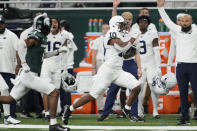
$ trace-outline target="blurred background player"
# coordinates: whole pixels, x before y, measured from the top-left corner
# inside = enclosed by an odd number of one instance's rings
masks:
[[[72,76],[76,77],[76,73],[74,71],[74,66],[73,68],[74,62],[74,54],[78,49],[73,39],[74,39],[74,35],[70,32],[70,25],[68,21],[66,20],[61,20],[60,23],[60,28],[61,32],[64,32],[69,40],[69,42],[67,44],[68,49],[69,51],[68,50],[67,64],[65,64],[63,65],[63,69],[68,70],[66,71],[72,75]],[[71,101],[71,92],[66,91],[61,87],[63,86],[61,82],[60,89],[60,102],[61,110],[58,116],[62,116],[64,110],[64,106],[66,105],[70,105],[72,104]]]
[[[158,98],[158,94],[155,93],[152,87],[153,78],[156,74],[157,72],[160,76],[161,75],[161,71],[160,66],[161,66],[160,49],[158,42],[158,36],[157,31],[148,30],[148,26],[151,22],[148,16],[143,16],[142,14],[137,20],[140,30],[142,33],[139,38],[138,40],[140,47],[140,55],[142,70],[142,76],[140,79],[141,85],[141,89],[140,93],[138,97],[138,116],[142,118],[144,117],[143,102],[145,94],[146,88],[146,81],[148,82],[150,90],[151,90],[151,95],[153,103],[153,116],[154,118],[158,118],[160,117],[157,110]]]
[[[122,67],[124,71],[131,73],[137,80],[141,75],[141,66],[139,53],[138,51],[134,58],[132,57],[124,58],[123,67]],[[106,119],[111,111],[116,98],[116,96],[120,88],[120,87],[114,84],[112,84],[109,89],[107,93],[107,96],[104,109],[102,116],[97,119],[97,121],[102,121]],[[122,16],[127,22],[127,33],[124,34],[124,41],[128,41],[132,36],[131,35],[133,32],[129,29],[131,29],[131,25],[132,23],[133,17],[132,13],[128,12],[124,12],[123,11]],[[134,122],[138,121],[136,117],[132,117],[138,115],[137,108],[137,99],[132,106],[131,108],[131,112],[133,116],[129,117],[130,121]],[[122,87],[120,93],[120,99],[121,109],[123,109],[125,105],[126,99],[126,88]],[[117,15],[117,8],[120,3],[120,0],[114,0],[113,5],[112,17]],[[122,113],[119,117],[124,117],[124,114]],[[137,62],[137,66],[136,64]]]
[[[102,35],[98,38],[94,40],[93,45],[91,48],[92,50],[92,75],[96,75],[98,70],[100,67],[104,62],[104,48],[103,46],[105,34],[107,33],[109,29],[109,25],[107,24],[103,24],[102,27]],[[102,114],[104,106],[104,96],[99,96],[96,101],[98,113],[99,115],[103,115]]]
[[[17,74],[20,67],[21,67],[20,60],[17,50],[18,38],[15,34],[6,28],[5,20],[3,16],[1,14],[0,16],[0,62],[0,74],[6,83],[6,84],[9,88],[10,89],[5,89],[1,91],[1,95],[4,96],[8,96],[9,94],[9,90],[10,92],[13,87],[13,84],[12,84],[10,79],[14,79],[16,74]],[[16,124],[22,122],[15,119],[17,117],[15,113],[16,111],[16,102],[15,102],[11,104],[3,104],[4,111],[8,113],[6,113],[4,119],[4,123],[7,124],[11,123]],[[16,60],[17,58],[17,61]],[[17,63],[17,66],[16,64]]]
[[[148,83],[145,87],[144,85],[145,90],[142,91],[145,91],[145,95],[143,92],[144,97],[143,95],[144,98],[143,103],[143,109],[141,110],[144,110],[144,113],[148,113],[148,102],[151,95],[151,91],[149,87],[149,85]],[[148,16],[150,19],[150,16],[149,9],[147,8],[143,8],[139,10],[138,17],[143,16],[141,15]],[[151,22],[148,26],[148,30],[150,30],[154,32],[157,32],[156,26],[152,23]],[[131,31],[132,30],[136,30],[137,29],[138,31],[139,27],[138,23],[135,23],[132,27]],[[156,103],[158,103],[158,99],[153,99],[155,98],[151,99],[155,102],[153,102],[153,105],[154,103],[153,108],[155,108],[157,107]],[[156,117],[159,118],[159,117],[160,116]],[[157,110],[156,108],[155,111]],[[154,113],[157,114],[159,113]]]
[[[63,69],[63,67],[67,66],[68,51],[66,53],[62,53],[52,57],[45,59],[44,59],[41,72],[41,78],[47,79],[49,82],[55,85],[56,89],[60,89],[61,77],[62,70],[67,72],[67,69]],[[64,46],[68,50],[67,45],[68,41],[67,36],[65,33],[60,30],[60,24],[58,19],[56,18],[51,18],[52,26],[51,25],[51,30],[48,36],[47,37],[47,43],[48,45],[46,49],[44,50],[47,52],[53,52],[58,50],[59,48]],[[43,94],[43,101],[45,113],[45,119],[48,120],[50,119],[49,113],[50,115],[49,109],[50,111],[48,104],[48,96],[47,94]],[[65,97],[64,99],[66,99]]]

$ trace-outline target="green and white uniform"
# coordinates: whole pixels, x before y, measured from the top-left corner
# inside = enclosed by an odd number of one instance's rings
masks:
[[[36,30],[34,30],[28,35],[28,39],[34,39],[38,41],[39,41],[39,43],[35,45],[28,47],[27,48],[27,53],[25,58],[26,60],[26,62],[30,68],[31,71],[36,73],[40,73],[41,71],[41,67],[43,59],[43,55],[45,48],[47,45],[47,37],[45,36],[40,32]]]
[[[55,86],[48,81],[42,78],[38,77],[39,72],[40,74],[41,69],[43,56],[45,48],[47,45],[47,38],[42,33],[37,30],[33,30],[28,36],[28,39],[34,39],[38,41],[38,43],[29,47],[27,47],[27,53],[25,58],[26,60],[27,65],[30,67],[30,71],[28,72],[26,72],[22,71],[16,80],[16,81],[15,85],[11,91],[10,95],[16,100],[18,100],[22,97],[31,89],[35,90],[42,93],[49,94],[55,89]]]

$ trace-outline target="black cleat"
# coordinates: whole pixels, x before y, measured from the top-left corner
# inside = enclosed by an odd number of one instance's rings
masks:
[[[160,119],[160,115],[157,115],[153,117],[156,119]]]
[[[143,117],[137,116],[136,117],[138,122],[145,122],[145,119]]]
[[[181,120],[181,116],[180,116],[175,119],[177,120]]]
[[[120,114],[116,112],[117,111],[111,110],[110,115],[113,115],[118,116]]]
[[[107,119],[108,119],[108,115],[102,115],[96,120],[99,121],[103,121]]]
[[[190,125],[191,124],[190,121],[185,120],[181,120],[176,124],[179,125]]]
[[[60,124],[56,124],[54,125],[50,125],[49,127],[49,131],[70,131],[70,128],[61,126]]]
[[[49,123],[50,119],[50,115],[46,115],[44,118],[46,122],[47,120]]]
[[[70,112],[70,106],[69,105],[65,105],[64,108],[63,117],[62,115],[62,120],[66,126],[68,123],[68,121],[72,112],[71,110]]]
[[[129,117],[131,123],[132,122],[138,122],[138,118],[134,116],[133,116],[131,113]]]
[[[197,109],[195,109],[194,114],[193,120],[197,120]]]
[[[122,110],[122,113],[128,118],[129,118],[130,110],[128,110],[124,107]]]
[[[130,112],[130,110],[127,110],[125,107],[124,109],[123,107],[122,112],[131,122],[137,122],[137,118],[133,116]]]
[[[115,117],[117,118],[126,118],[125,114],[124,113],[120,113],[120,114]]]

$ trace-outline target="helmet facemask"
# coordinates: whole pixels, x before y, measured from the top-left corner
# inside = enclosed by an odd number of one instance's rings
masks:
[[[62,81],[63,89],[67,92],[71,92],[75,90],[77,90],[77,83],[75,77],[70,74],[71,73],[63,72],[61,77]]]

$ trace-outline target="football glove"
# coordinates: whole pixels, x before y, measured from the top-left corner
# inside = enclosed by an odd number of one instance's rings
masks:
[[[26,73],[30,71],[30,67],[26,64],[28,63],[23,63],[22,66],[22,68],[24,71]]]
[[[123,54],[124,59],[127,59],[136,55],[136,47],[134,45],[132,46],[124,53]]]
[[[66,52],[68,51],[68,48],[65,46],[61,46],[58,50],[59,53]]]

